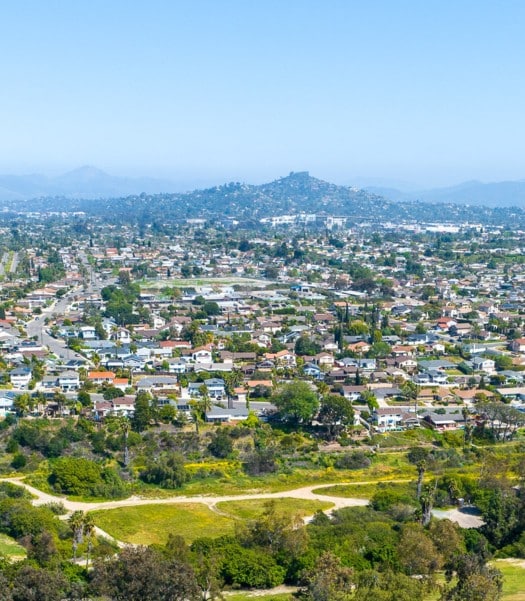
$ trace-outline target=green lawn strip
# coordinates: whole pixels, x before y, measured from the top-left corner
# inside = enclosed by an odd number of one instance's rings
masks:
[[[261,591],[257,591],[255,592],[237,592],[233,593],[225,592],[225,598],[229,601],[247,601],[257,599],[261,599],[265,601],[292,601],[297,598],[290,594],[286,593],[282,594],[265,594]]]
[[[317,494],[336,497],[349,498],[370,499],[377,491],[379,482],[377,483],[361,483],[343,484],[325,487],[317,488],[313,491]],[[386,481],[381,483],[388,487],[389,490],[394,490],[400,493],[405,493],[409,495],[415,492],[415,481],[403,482],[390,482]]]
[[[251,285],[258,285],[267,286],[271,283],[265,280],[253,278],[229,277],[222,278],[218,277],[201,277],[199,278],[175,278],[163,281],[143,279],[138,282],[142,289],[157,289],[167,287],[186,287],[193,288],[197,286],[212,286]]]
[[[4,555],[8,557],[21,558],[26,556],[26,550],[13,539],[5,534],[0,534],[0,555]]]
[[[188,542],[200,537],[216,537],[234,532],[234,520],[216,513],[209,509],[206,505],[199,503],[179,503],[171,505],[163,505],[155,504],[96,511],[91,512],[96,525],[117,539],[128,543],[148,545],[165,543],[170,533],[183,536]]]
[[[254,519],[262,514],[270,501],[275,504],[277,512],[289,515],[295,515],[302,518],[314,515],[317,511],[330,509],[334,503],[328,502],[304,499],[283,498],[281,499],[259,499],[236,501],[228,501],[217,503],[217,509],[233,517],[247,520]]]
[[[525,601],[525,560],[519,559],[511,560],[496,560],[491,564],[502,572],[504,577],[503,588],[503,592],[502,601]]]

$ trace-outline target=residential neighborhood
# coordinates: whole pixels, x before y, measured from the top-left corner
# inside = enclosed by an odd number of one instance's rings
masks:
[[[248,240],[242,231],[226,230],[219,235],[212,226],[188,221],[174,236],[159,236],[147,231],[140,240],[126,224],[109,237],[102,224],[69,246],[50,245],[44,254],[32,247],[7,252],[6,257],[16,256],[16,271],[2,281],[2,318],[0,322],[0,346],[3,387],[12,394],[3,398],[2,413],[20,412],[16,398],[31,399],[29,415],[56,415],[57,401],[61,415],[82,414],[97,419],[109,415],[133,415],[134,399],[141,390],[161,406],[168,405],[191,421],[193,403],[204,396],[210,399],[204,419],[233,422],[253,413],[266,420],[278,412],[269,399],[278,386],[298,379],[351,400],[356,414],[354,436],[411,428],[444,428],[434,417],[441,414],[461,416],[466,410],[474,423],[484,421],[478,403],[500,398],[517,411],[523,411],[525,395],[505,391],[519,390],[525,371],[525,276],[522,270],[522,233],[470,224],[436,234],[431,225],[408,226],[387,224],[369,230],[334,222],[327,234],[300,239],[296,222],[273,223]],[[466,420],[450,419],[446,429],[463,428]],[[39,232],[39,219],[31,226]]]

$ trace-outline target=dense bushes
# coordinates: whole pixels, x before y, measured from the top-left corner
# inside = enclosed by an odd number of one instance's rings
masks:
[[[74,495],[82,495],[115,498],[126,495],[126,488],[118,474],[110,468],[103,468],[98,464],[85,458],[63,457],[53,462],[49,483],[59,492]]]
[[[354,452],[346,453],[337,457],[334,464],[336,468],[341,469],[355,470],[360,469],[364,469],[368,468],[371,464],[371,460],[369,456],[363,452],[355,451]]]
[[[35,423],[23,422],[14,430],[10,442],[15,443],[41,453],[48,458],[60,457],[69,446],[74,443],[79,442],[85,438],[85,432],[80,428],[75,427],[71,424],[66,424],[55,432],[48,428],[46,422],[37,421]]]
[[[262,588],[271,588],[279,585],[283,583],[285,575],[285,569],[277,564],[274,558],[269,555],[264,553],[259,550],[242,548],[240,545],[232,545],[227,548],[228,555],[226,555],[221,568],[221,574],[227,584],[237,587]]]
[[[155,484],[163,488],[172,489],[181,487],[189,478],[189,474],[184,466],[184,460],[182,456],[176,453],[171,453],[165,455],[150,463],[147,468],[140,473],[140,479],[146,483],[151,484]]]

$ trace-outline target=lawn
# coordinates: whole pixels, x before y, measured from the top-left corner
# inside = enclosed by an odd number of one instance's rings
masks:
[[[174,287],[191,288],[203,286],[231,286],[235,285],[254,286],[252,285],[265,287],[273,283],[267,280],[253,278],[231,277],[198,277],[194,278],[175,278],[160,281],[144,279],[139,282],[141,289],[161,289],[167,287]]]
[[[503,585],[503,593],[500,601],[525,601],[525,561],[520,559],[504,559],[491,562],[492,565],[502,572],[504,578]],[[438,601],[440,594],[436,591],[425,597],[425,601]],[[439,574],[437,580],[441,585],[444,581],[443,574]]]
[[[256,599],[259,599],[263,601],[292,601],[297,598],[292,595],[288,593],[278,594],[261,594],[261,591],[257,591],[255,592],[238,592],[232,593],[226,592],[225,597],[228,601],[248,601]]]
[[[493,565],[503,573],[504,579],[502,601],[525,601],[525,561],[518,559],[513,559],[509,560],[498,560],[493,562]]]
[[[343,484],[325,487],[317,488],[313,491],[317,494],[337,497],[350,498],[370,499],[377,491],[378,484],[374,483],[355,483],[351,484]],[[388,482],[388,488],[397,492],[405,494],[411,494],[415,492],[415,485],[413,481],[411,482]]]
[[[269,500],[255,499],[245,501],[223,502],[217,505],[218,512],[215,512],[202,503],[155,504],[106,510],[99,510],[91,512],[97,526],[118,540],[129,543],[149,545],[166,543],[169,533],[182,536],[189,542],[201,537],[216,537],[234,532],[235,521],[241,519],[253,519],[262,514]],[[334,505],[329,502],[285,498],[274,500],[278,512],[302,517],[311,516],[318,510],[328,509]]]
[[[97,526],[101,528],[109,534],[119,540],[130,543],[148,545],[166,543],[169,533],[183,536],[189,542],[200,537],[216,537],[234,532],[234,520],[216,513],[209,509],[206,505],[200,503],[162,504],[155,504],[96,511],[91,512]]]
[[[271,500],[278,513],[298,516],[302,518],[314,515],[317,511],[330,509],[334,503],[310,500],[287,498]],[[268,505],[269,499],[252,499],[254,500],[232,501],[221,502],[217,504],[217,508],[221,511],[235,518],[250,520],[256,518],[262,514]]]
[[[26,555],[26,550],[13,539],[5,534],[0,534],[0,555],[4,555],[16,559],[23,559]]]

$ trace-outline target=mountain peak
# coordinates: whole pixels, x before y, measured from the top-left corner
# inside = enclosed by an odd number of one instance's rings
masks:
[[[101,178],[106,178],[110,177],[106,172],[91,165],[85,165],[70,171],[57,178],[61,180],[90,181]]]

